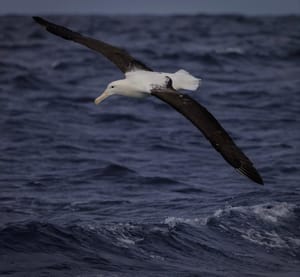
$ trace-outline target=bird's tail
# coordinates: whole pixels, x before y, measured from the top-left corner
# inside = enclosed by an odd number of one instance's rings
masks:
[[[173,76],[173,85],[176,90],[178,89],[182,89],[191,90],[193,91],[197,89],[201,83],[201,79],[197,78],[193,76],[188,72],[182,69],[180,69],[180,70],[174,73]]]

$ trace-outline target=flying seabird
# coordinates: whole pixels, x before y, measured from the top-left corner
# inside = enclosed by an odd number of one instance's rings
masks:
[[[122,49],[111,45],[102,41],[85,36],[59,25],[50,22],[40,17],[32,17],[35,21],[46,28],[50,33],[83,45],[102,54],[119,68],[125,75],[124,79],[111,82],[100,96],[95,99],[95,103],[98,104],[108,97],[115,94],[133,97],[144,97],[152,95],[167,103],[193,123],[197,127],[229,164],[242,174],[246,176],[256,183],[263,185],[263,180],[249,159],[234,142],[229,135],[211,113],[203,106],[188,95],[179,92],[180,89],[191,90],[196,90],[200,84],[201,80],[182,69],[174,73],[168,73],[156,72],[140,61],[134,58]]]

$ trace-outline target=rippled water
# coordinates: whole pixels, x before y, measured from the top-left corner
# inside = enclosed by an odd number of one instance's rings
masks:
[[[100,56],[78,45],[55,37],[45,31],[28,17],[0,17],[0,151],[0,276],[297,276],[300,272],[300,220],[299,157],[300,17],[286,17],[200,16],[148,17],[48,17],[53,21],[90,35],[121,46],[156,70],[170,72],[183,68],[203,79],[203,85],[193,96],[210,110],[235,139],[237,143],[254,162],[265,180],[265,186],[261,187],[235,172],[187,120],[157,99],[138,100],[115,96],[96,107],[93,102],[109,82],[122,77],[116,68]]]

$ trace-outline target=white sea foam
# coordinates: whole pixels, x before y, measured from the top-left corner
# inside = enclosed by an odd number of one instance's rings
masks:
[[[200,217],[192,218],[175,217],[169,216],[163,222],[171,227],[175,227],[178,224],[188,224],[194,226],[205,225],[212,220],[216,220],[218,226],[224,230],[231,233],[234,232],[238,233],[242,238],[257,244],[273,248],[287,248],[292,249],[300,247],[300,238],[294,237],[289,233],[284,233],[281,229],[288,220],[292,220],[295,216],[294,210],[295,212],[296,205],[284,202],[273,202],[271,203],[259,204],[251,206],[237,206],[235,207],[229,206],[225,208],[216,210],[212,216],[198,218]],[[236,222],[233,219],[239,218],[241,225],[237,226]]]
[[[237,213],[242,217],[250,216],[248,217],[254,216],[258,219],[271,223],[277,223],[284,219],[292,218],[294,215],[294,210],[296,207],[296,205],[283,202],[275,202],[273,203],[260,204],[251,206],[238,206],[234,207],[230,206],[224,207],[226,208],[216,210],[212,216],[204,217],[189,218],[177,217],[172,216],[168,217],[164,220],[164,223],[170,225],[168,226],[174,227],[178,223],[184,223],[188,224],[195,225],[199,224],[204,225],[211,219],[216,218],[221,218],[233,212]]]
[[[197,224],[205,225],[206,223],[206,218],[187,218],[177,217],[169,216],[171,217],[168,217],[164,220],[164,224],[170,225],[168,226],[172,228],[174,227],[178,224],[183,223],[191,225],[199,225]]]
[[[217,53],[218,54],[232,54],[241,55],[245,55],[245,50],[239,47],[228,47],[226,48],[218,48],[213,50],[213,52]],[[210,48],[209,50],[211,51]]]
[[[99,226],[87,225],[88,229],[91,230],[99,232],[101,234],[106,231],[113,235],[114,239],[113,238],[112,243],[115,243],[117,246],[125,248],[129,248],[130,246],[134,245],[138,242],[143,240],[144,238],[131,235],[131,231],[137,229],[138,227],[130,223],[118,223],[114,224],[108,224],[104,226]]]
[[[127,238],[129,237],[119,237],[117,238],[119,242],[120,242],[124,245],[134,245],[135,243],[136,242],[132,239]]]
[[[254,215],[258,219],[271,223],[279,223],[281,220],[290,218],[294,216],[294,210],[297,205],[284,202],[274,202],[272,203],[260,204],[251,206],[247,206],[227,207],[226,208],[217,210],[214,214],[214,217],[219,217],[232,212],[238,212],[241,216],[245,215],[249,216]]]
[[[151,258],[155,260],[163,261],[166,259],[163,257],[158,255],[150,254],[150,258]]]
[[[254,243],[270,247],[283,248],[289,248],[288,242],[277,233],[274,231],[259,231],[254,229],[250,229],[248,230],[240,230],[241,234],[241,237]]]

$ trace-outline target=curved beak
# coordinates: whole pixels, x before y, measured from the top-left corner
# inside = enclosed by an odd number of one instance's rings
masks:
[[[100,103],[109,96],[111,95],[106,91],[104,91],[101,95],[94,100],[94,103],[97,105]]]

